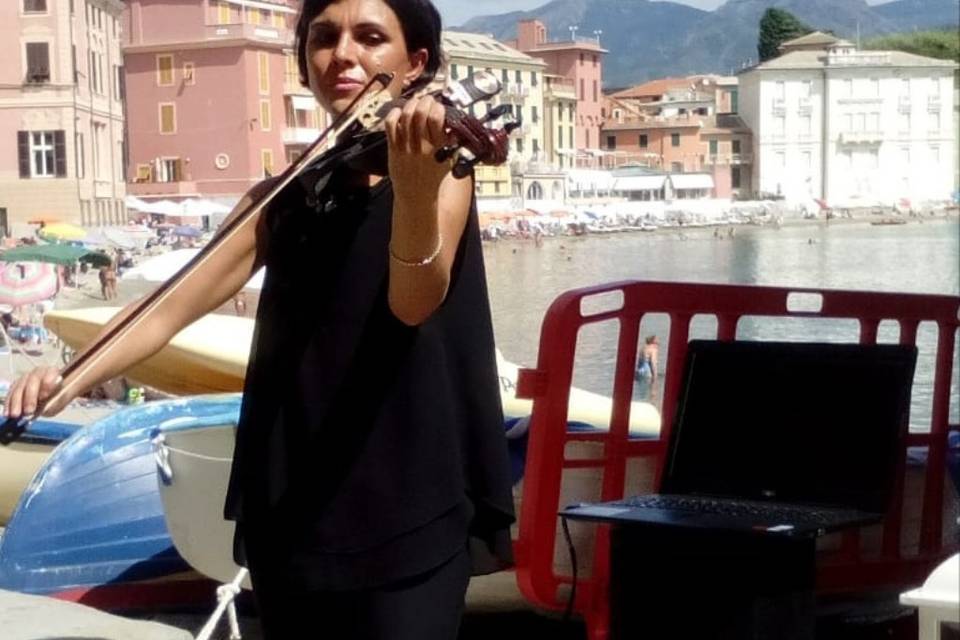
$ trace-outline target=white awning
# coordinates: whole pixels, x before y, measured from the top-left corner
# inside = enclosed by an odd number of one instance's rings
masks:
[[[281,13],[291,14],[295,15],[297,11],[285,5],[262,2],[255,0],[225,0],[227,3],[249,8],[269,10]]]
[[[575,154],[575,150],[566,148],[557,148],[556,151],[559,155],[573,155]]]
[[[666,178],[664,175],[646,175],[642,176],[629,176],[617,178],[614,183],[612,191],[628,192],[645,191],[657,191],[663,188]]]
[[[313,111],[317,109],[318,105],[316,100],[313,96],[297,95],[292,95],[291,98],[292,105],[294,110],[307,111]]]
[[[609,190],[612,185],[614,180],[612,174],[608,171],[584,169],[569,169],[567,172],[568,185],[575,190]]]
[[[675,174],[670,176],[670,179],[673,189],[677,190],[700,189],[714,189],[714,182],[712,176],[708,174]]]

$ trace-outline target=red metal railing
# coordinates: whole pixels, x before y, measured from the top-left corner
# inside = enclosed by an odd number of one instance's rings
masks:
[[[919,583],[944,558],[959,549],[955,523],[943,517],[945,511],[955,520],[958,500],[945,475],[949,430],[959,428],[947,423],[960,298],[949,296],[649,282],[624,282],[572,291],[561,295],[548,309],[542,328],[537,368],[520,370],[517,396],[534,400],[516,545],[518,584],[525,597],[536,606],[561,610],[573,578],[557,567],[558,514],[565,474],[591,472],[599,475],[599,501],[614,500],[645,489],[628,484],[628,464],[648,465],[658,486],[662,460],[671,427],[693,317],[714,316],[717,340],[735,340],[741,318],[804,318],[854,320],[858,330],[846,342],[877,343],[879,326],[885,321],[898,324],[900,343],[915,344],[920,323],[934,323],[937,328],[932,407],[929,431],[913,422],[905,447],[927,447],[927,461],[920,478],[909,476],[905,462],[898,470],[896,499],[882,525],[841,535],[819,550],[818,589],[822,592],[858,591]],[[578,335],[588,324],[619,322],[609,431],[600,433],[567,433],[567,413]],[[671,320],[666,355],[660,438],[641,440],[627,438],[641,320],[648,314],[665,314]],[[593,549],[578,542],[578,553],[586,555],[591,574],[578,579],[575,608],[584,617],[591,640],[605,640],[608,630],[609,531],[606,526],[586,525]],[[904,507],[916,510],[910,502],[922,480],[922,507],[918,518],[904,518]],[[616,308],[591,313],[583,310],[593,301],[623,298]],[[571,444],[600,448],[600,455],[574,458],[567,447]],[[791,310],[797,297],[818,301],[817,310]]]

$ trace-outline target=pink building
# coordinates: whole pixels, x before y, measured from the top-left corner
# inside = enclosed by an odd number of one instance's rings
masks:
[[[597,150],[601,146],[602,106],[602,55],[608,52],[601,48],[598,37],[591,38],[575,37],[567,41],[548,41],[546,26],[538,20],[527,20],[519,22],[516,48],[527,54],[544,60],[547,64],[546,73],[560,76],[573,83],[577,98],[575,125],[575,148]]]
[[[195,196],[236,198],[264,177],[279,173],[318,136],[323,118],[311,93],[300,85],[293,47],[296,12],[294,0],[128,0],[124,18],[127,37],[124,49],[128,103],[129,159],[129,192],[140,197],[178,197]]]

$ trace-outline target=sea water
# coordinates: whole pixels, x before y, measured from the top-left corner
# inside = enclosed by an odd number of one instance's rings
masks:
[[[540,248],[531,241],[510,240],[486,244],[485,256],[497,345],[508,360],[527,367],[536,365],[542,319],[553,299],[566,290],[622,280],[642,280],[960,295],[960,226],[956,217],[911,221],[897,226],[874,226],[862,221],[787,225],[780,229],[745,226],[612,234],[595,236],[549,238]],[[611,396],[617,332],[614,322],[585,328],[578,338],[574,385]],[[746,318],[738,326],[738,336],[747,339],[848,341],[856,337],[856,323],[792,318],[758,319]],[[911,426],[920,431],[930,422],[933,368],[932,351],[937,339],[937,328],[926,322],[917,330],[920,353],[914,387]],[[667,318],[653,315],[644,318],[640,335],[658,334],[661,345],[661,367],[666,357]],[[959,422],[960,375],[956,350],[953,359],[950,422]],[[662,395],[663,375],[652,388],[639,382],[634,391],[634,400],[649,399],[656,403]],[[691,329],[692,337],[714,337],[716,324],[697,319]],[[898,330],[891,322],[880,326],[879,341],[896,343]]]

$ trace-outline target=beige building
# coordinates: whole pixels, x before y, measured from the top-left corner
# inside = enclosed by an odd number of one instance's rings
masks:
[[[3,233],[24,234],[31,231],[27,221],[40,218],[54,218],[87,226],[117,224],[125,221],[124,152],[124,101],[123,64],[120,50],[122,3],[118,0],[4,0],[0,6],[0,87],[0,152],[0,223]]]
[[[545,73],[544,103],[545,151],[545,159],[553,167],[558,169],[573,168],[576,151],[575,137],[577,96],[576,89],[573,81],[564,77]]]
[[[530,164],[543,162],[546,157],[543,71],[546,65],[542,61],[522,53],[501,43],[489,36],[451,31],[444,31],[442,41],[448,64],[448,74],[452,80],[462,79],[477,71],[486,70],[496,75],[504,85],[501,93],[486,106],[477,106],[473,115],[482,116],[486,109],[502,104],[512,104],[514,114],[524,123],[511,136],[510,162],[504,167],[479,167],[476,173],[478,198],[510,198],[518,195],[519,185],[511,178],[511,172],[522,173]]]

